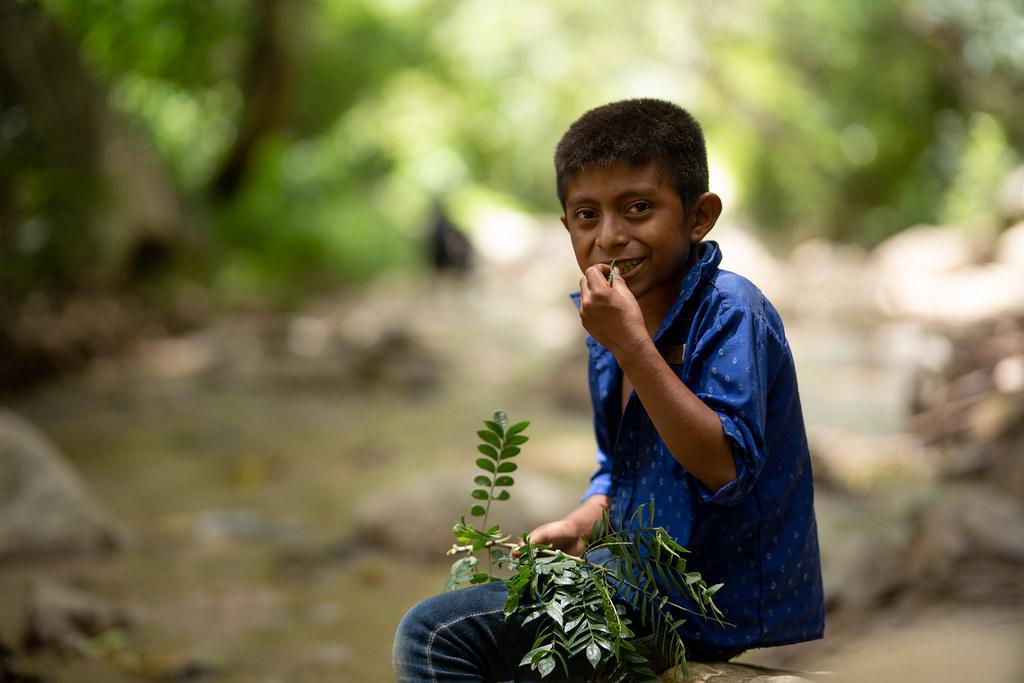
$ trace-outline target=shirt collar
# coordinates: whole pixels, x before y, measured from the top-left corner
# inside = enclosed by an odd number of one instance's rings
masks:
[[[719,245],[714,241],[699,242],[696,248],[699,249],[697,260],[690,268],[681,283],[679,293],[676,300],[665,316],[654,338],[656,343],[664,332],[673,324],[688,301],[693,298],[694,294],[717,273],[722,257]],[[572,292],[570,297],[579,309],[580,303],[580,292]],[[586,342],[593,349],[597,343],[589,335]]]
[[[676,300],[664,317],[654,337],[656,343],[662,335],[676,320],[684,307],[707,282],[712,279],[717,272],[722,259],[720,247],[715,241],[698,242],[698,256],[696,261],[690,268],[681,283],[679,293]]]

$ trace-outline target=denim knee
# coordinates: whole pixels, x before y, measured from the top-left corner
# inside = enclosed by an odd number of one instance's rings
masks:
[[[404,615],[397,628],[393,645],[393,664],[396,674],[400,674],[404,667],[415,658],[414,652],[419,648],[422,652],[428,642],[431,633],[436,628],[435,619],[435,613],[426,606],[430,599],[426,599],[416,604]]]

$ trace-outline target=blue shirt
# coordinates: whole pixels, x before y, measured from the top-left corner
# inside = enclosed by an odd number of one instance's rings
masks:
[[[621,412],[622,372],[611,352],[588,336],[590,389],[594,413],[598,467],[583,498],[596,494],[610,495],[612,521],[629,519],[638,506],[655,500],[655,521],[691,552],[687,568],[701,572],[709,584],[725,582],[714,600],[735,628],[688,616],[681,628],[682,638],[717,647],[742,649],[793,643],[823,636],[824,608],[819,549],[813,503],[812,472],[794,365],[779,314],[748,279],[718,268],[722,256],[716,242],[701,242],[699,258],[684,277],[678,297],[653,339],[659,347],[684,345],[682,357],[668,358],[681,380],[718,415],[732,448],[737,478],[713,493],[673,458],[634,392]],[[674,602],[693,607],[684,596],[674,595]]]

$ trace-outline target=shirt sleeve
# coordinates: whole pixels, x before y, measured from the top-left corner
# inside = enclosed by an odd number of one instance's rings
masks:
[[[713,493],[694,478],[701,499],[707,503],[723,505],[740,504],[752,490],[763,468],[766,456],[765,433],[768,391],[770,386],[770,346],[774,339],[762,317],[745,308],[733,307],[722,311],[698,340],[690,360],[691,390],[718,415],[732,451],[736,472],[736,478]]]
[[[596,456],[598,468],[590,478],[590,483],[586,491],[580,500],[581,503],[590,497],[597,494],[610,495],[612,484],[612,475],[610,459],[602,448],[599,445],[596,451]]]

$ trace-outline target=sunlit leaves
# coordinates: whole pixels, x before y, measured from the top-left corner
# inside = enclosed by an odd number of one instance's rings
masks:
[[[506,414],[502,411],[496,411],[492,420],[484,420],[485,429],[476,432],[481,441],[477,446],[478,452],[487,457],[475,459],[477,467],[490,475],[500,473],[505,474],[515,471],[517,466],[509,460],[520,453],[520,446],[528,441],[528,437],[521,433],[529,426],[529,422],[520,422],[509,427]],[[472,515],[486,519],[490,501],[502,501],[510,499],[510,492],[506,489],[514,484],[514,480],[508,476],[477,476],[473,481],[479,486],[487,488],[473,490],[471,495],[475,500],[488,501],[486,506],[477,505],[470,509]]]

